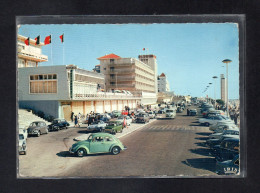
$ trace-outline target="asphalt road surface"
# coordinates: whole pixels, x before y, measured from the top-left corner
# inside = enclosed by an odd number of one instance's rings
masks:
[[[182,113],[177,113],[176,119],[161,120],[157,120],[138,130],[121,138],[122,143],[129,149],[117,155],[106,154],[90,155],[80,158],[69,155],[68,149],[74,141],[70,140],[81,132],[78,128],[59,131],[59,133],[50,133],[39,138],[32,138],[28,139],[30,148],[26,156],[20,156],[20,176],[24,177],[29,176],[42,177],[46,176],[69,177],[149,177],[162,177],[183,176],[187,177],[200,176],[215,176],[215,159],[209,155],[209,149],[205,147],[204,143],[210,133],[208,127],[200,126],[197,120],[198,116],[186,116],[186,110]]]

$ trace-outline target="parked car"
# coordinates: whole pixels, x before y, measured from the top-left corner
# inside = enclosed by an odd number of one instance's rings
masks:
[[[220,125],[220,127],[219,125],[215,131],[214,129],[214,133],[222,133],[227,130],[232,129],[239,131],[239,129],[236,125],[232,126],[234,125]]]
[[[19,130],[19,134],[23,134],[24,135],[24,139],[27,140],[28,134],[28,132],[26,128],[22,129],[21,127]]]
[[[229,126],[227,127],[232,128],[237,127],[234,123],[225,121],[220,121],[214,124],[210,125],[209,129],[210,131],[214,131],[220,126]]]
[[[72,146],[69,150],[70,153],[79,157],[81,157],[85,156],[89,154],[106,153],[111,153],[114,155],[116,155],[120,153],[120,151],[123,151],[127,149],[120,141],[119,139],[112,135],[107,133],[96,133],[90,135],[87,140],[80,141],[72,145]]]
[[[36,122],[32,122],[29,126],[27,130],[28,132],[29,137],[31,135],[36,135],[38,137],[42,134],[48,134],[48,127],[45,122],[39,121],[34,121]]]
[[[87,128],[88,131],[99,131],[100,132],[104,130],[107,125],[108,124],[101,120],[99,121],[95,121],[90,124]]]
[[[212,139],[219,139],[224,135],[239,135],[239,130],[237,129],[226,129],[228,130],[224,130],[223,133],[216,133],[209,135],[209,138]]]
[[[211,117],[203,118],[199,119],[199,122],[203,125],[208,126],[214,124],[215,124],[220,121],[233,122],[229,120],[228,120],[221,116],[214,116],[216,117]]]
[[[236,155],[232,160],[228,160],[220,162],[221,161],[217,161],[216,166],[217,174],[222,175],[235,175],[239,173],[239,155]]]
[[[221,143],[219,147],[215,147],[214,155],[216,159],[216,160],[221,161],[230,160],[234,158],[238,153],[239,155],[239,138],[225,138]]]
[[[116,118],[121,115],[121,111],[114,110],[114,112],[113,110],[111,114],[113,118],[116,117]]]
[[[176,111],[172,109],[167,109],[166,112],[166,118],[171,118],[171,119],[175,118],[176,114]]]
[[[189,113],[190,116],[196,116],[197,114],[197,110],[195,109],[191,109]]]
[[[123,126],[121,121],[110,121],[110,123],[109,121],[107,125],[104,130],[104,131],[111,134],[117,134],[115,133],[122,132],[123,130]]]
[[[19,154],[24,153],[22,154],[26,155],[27,147],[26,142],[26,138],[25,140],[24,134],[19,134]]]
[[[149,111],[148,114],[148,115],[150,119],[154,119],[155,117],[155,113],[153,111]]]
[[[148,115],[144,113],[139,114],[136,118],[136,123],[146,123],[150,121],[150,119]]]
[[[229,138],[235,138],[239,139],[239,136],[237,135],[224,135],[219,139],[209,139],[206,141],[206,145],[211,148],[213,148],[215,145],[219,145],[224,139]]]
[[[121,116],[123,115],[119,116],[116,120],[116,121],[120,121],[123,125],[124,117],[126,117],[126,121],[128,126],[130,126],[132,122],[132,118],[131,118],[128,116]]]
[[[67,129],[70,124],[64,119],[56,118],[58,119],[54,119],[50,125],[48,126],[48,130],[51,131],[58,131],[62,129]]]

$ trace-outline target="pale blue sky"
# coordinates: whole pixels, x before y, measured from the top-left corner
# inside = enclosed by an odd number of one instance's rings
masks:
[[[221,73],[226,74],[226,67],[221,61],[225,59],[230,59],[233,61],[229,65],[229,99],[239,99],[239,67],[238,28],[236,24],[232,23],[214,24],[215,23],[191,24],[102,24],[46,25],[22,25],[19,30],[19,34],[27,36],[33,39],[39,35],[41,36],[41,42],[43,42],[45,37],[52,34],[52,44],[43,46],[42,52],[49,57],[49,61],[39,65],[63,65],[63,46],[65,58],[64,64],[74,64],[80,67],[88,70],[92,70],[96,64],[100,64],[96,58],[112,53],[124,58],[131,57],[138,58],[138,54],[153,54],[157,56],[158,70],[158,74],[165,73],[169,81],[171,90],[180,95],[188,95],[200,97],[207,95],[203,92],[210,81],[214,83],[212,76],[220,76]],[[216,98],[220,98],[220,81],[218,77],[216,80]],[[210,97],[214,97],[214,84],[208,89],[207,93]],[[64,33],[64,45],[61,42],[59,36]],[[146,51],[142,50],[146,47]]]

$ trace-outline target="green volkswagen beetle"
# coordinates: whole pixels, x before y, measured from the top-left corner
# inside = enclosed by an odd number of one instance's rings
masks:
[[[122,132],[123,130],[123,125],[121,121],[110,121],[110,123],[109,121],[107,125],[104,130],[104,131],[111,134],[115,134],[119,132]]]
[[[94,133],[89,136],[87,140],[80,141],[72,145],[72,146],[69,150],[70,153],[79,157],[83,157],[84,155],[102,153],[111,153],[114,155],[116,155],[120,153],[120,151],[123,151],[127,149],[120,141],[119,139],[112,135],[107,133]]]

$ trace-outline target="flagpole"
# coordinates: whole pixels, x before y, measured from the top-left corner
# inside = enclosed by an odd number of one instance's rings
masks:
[[[64,43],[65,45],[64,40],[64,32],[63,35],[63,39],[62,37],[63,41],[62,44],[63,42],[63,66],[64,64],[65,58],[64,51],[64,47],[65,47]]]
[[[51,35],[51,52],[52,64],[53,66],[53,59],[52,46],[52,42],[53,44],[52,39],[52,33]]]

